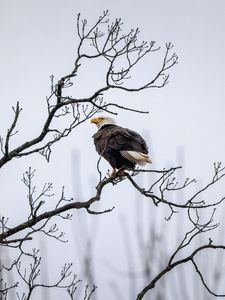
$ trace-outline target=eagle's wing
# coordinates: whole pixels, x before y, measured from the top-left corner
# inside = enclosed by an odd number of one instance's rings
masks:
[[[117,126],[118,127],[116,131],[115,132],[115,145],[119,146],[121,149],[118,150],[125,150],[141,152],[147,154],[148,152],[148,148],[145,141],[140,134],[136,133],[136,132],[129,129]]]
[[[132,162],[142,165],[146,163],[152,163],[148,156],[148,148],[145,141],[141,136],[141,135],[132,130],[115,125],[112,126],[108,126],[103,129],[98,131],[94,136],[94,140],[97,152],[102,155],[109,150],[119,151],[123,157]]]
[[[118,140],[119,138],[122,143],[125,139],[127,141],[128,145],[121,150],[120,151],[121,155],[128,160],[136,164],[143,165],[147,163],[151,163],[151,161],[148,155],[148,148],[145,141],[140,134],[136,133],[136,132],[126,128],[125,127],[123,131],[121,131],[121,135],[118,135]]]

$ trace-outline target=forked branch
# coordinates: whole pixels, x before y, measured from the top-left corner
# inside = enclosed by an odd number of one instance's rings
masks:
[[[155,287],[155,284],[165,275],[176,267],[180,265],[184,264],[188,262],[192,262],[195,268],[195,269],[199,276],[203,284],[212,295],[218,297],[225,297],[225,294],[217,294],[211,291],[211,290],[206,283],[201,272],[200,272],[198,267],[194,260],[195,257],[198,253],[213,249],[218,250],[225,250],[225,246],[224,245],[220,245],[206,244],[196,249],[188,256],[182,259],[176,261],[171,264],[169,264],[144,288],[143,289],[138,295],[136,299],[137,300],[141,300],[146,294],[148,292]]]
[[[0,160],[0,168],[14,158],[19,158],[36,153],[40,153],[49,161],[53,145],[69,135],[74,129],[97,113],[103,111],[116,114],[111,108],[127,110],[140,113],[146,113],[138,109],[133,109],[111,102],[103,101],[103,94],[114,88],[122,89],[126,91],[135,92],[150,88],[161,88],[168,83],[169,74],[166,72],[177,63],[179,57],[174,53],[170,53],[173,47],[171,43],[167,43],[165,52],[162,61],[159,61],[159,69],[157,73],[145,83],[135,88],[130,88],[125,84],[131,77],[131,72],[136,66],[146,55],[154,53],[162,49],[155,45],[155,41],[147,42],[138,40],[140,29],[132,29],[127,33],[123,33],[123,24],[120,18],[110,23],[108,10],[104,12],[92,26],[88,26],[87,20],[82,20],[79,13],[77,19],[77,32],[79,40],[76,53],[77,53],[72,71],[63,76],[54,83],[54,76],[51,76],[51,90],[50,95],[46,98],[47,104],[48,114],[40,132],[37,136],[12,149],[9,146],[10,139],[14,133],[21,109],[18,102],[14,110],[15,116],[13,121],[8,130],[5,140],[0,136],[1,149],[4,154]],[[102,83],[102,87],[98,88],[93,94],[85,98],[78,98],[64,93],[74,84],[80,66],[88,60],[93,60],[97,58],[101,58],[103,62],[107,61],[107,67],[105,71],[105,82]],[[66,119],[64,129],[60,129],[52,125],[57,119],[62,117]]]
[[[42,212],[40,212],[44,204],[46,199],[53,196],[51,183],[45,184],[40,193],[32,183],[34,173],[30,168],[23,177],[23,181],[28,189],[28,200],[30,208],[30,214],[26,221],[14,227],[10,228],[8,224],[8,219],[2,218],[0,221],[1,227],[0,242],[5,245],[13,243],[14,240],[20,243],[37,232],[42,232],[52,237],[54,237],[62,241],[63,233],[59,233],[56,223],[50,226],[48,230],[45,228],[53,217],[61,217],[65,219],[70,219],[71,215],[67,213],[65,216],[62,214],[73,209],[86,209],[88,213],[96,215],[111,212],[115,207],[98,212],[94,211],[90,207],[97,201],[101,200],[103,189],[109,184],[115,185],[125,180],[129,180],[134,188],[144,196],[151,199],[156,206],[160,204],[167,205],[170,209],[175,208],[179,208],[186,209],[190,220],[195,226],[197,231],[202,232],[211,228],[215,228],[215,225],[210,227],[212,217],[209,222],[210,224],[200,225],[197,212],[196,211],[197,221],[194,221],[193,217],[191,217],[190,210],[195,211],[212,207],[214,208],[218,206],[225,198],[220,199],[218,202],[212,203],[206,203],[201,200],[193,202],[193,197],[191,197],[192,201],[184,201],[184,204],[170,201],[165,197],[166,193],[170,192],[174,189],[175,191],[186,188],[195,181],[191,180],[185,180],[185,182],[180,185],[174,179],[174,172],[181,167],[177,167],[166,170],[149,170],[149,173],[153,173],[158,175],[160,179],[156,179],[148,190],[140,187],[134,179],[142,170],[133,171],[130,175],[127,171],[121,178],[119,170],[115,177],[104,177],[100,176],[100,180],[96,188],[96,192],[89,200],[82,202],[73,200],[72,198],[66,199],[63,188],[61,197],[53,210]],[[213,168],[221,175],[217,176],[213,175],[213,183],[205,185],[209,187],[222,178],[224,173],[219,171],[223,170],[220,164],[220,168]],[[8,238],[29,228],[32,230],[27,235],[17,239],[11,240]],[[157,192],[156,186],[158,186],[158,191],[159,195],[156,194]],[[34,226],[39,224],[39,228]],[[205,191],[204,187],[201,192]],[[63,204],[68,201],[70,203]]]

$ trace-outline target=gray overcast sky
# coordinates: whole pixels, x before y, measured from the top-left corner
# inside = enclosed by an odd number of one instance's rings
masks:
[[[174,51],[179,55],[179,64],[170,70],[170,82],[165,88],[146,91],[138,94],[118,93],[107,95],[110,99],[122,104],[150,111],[149,115],[138,115],[122,111],[118,117],[118,123],[150,136],[148,141],[153,158],[153,167],[163,168],[169,164],[177,165],[177,148],[182,147],[185,152],[185,171],[187,176],[200,178],[203,182],[211,173],[213,161],[224,161],[225,145],[224,139],[225,111],[224,97],[225,43],[224,33],[225,23],[225,2],[221,0],[173,0],[167,1],[99,0],[95,1],[23,0],[1,0],[0,5],[0,80],[1,84],[0,93],[1,105],[0,132],[3,137],[13,117],[11,107],[19,100],[23,108],[19,128],[20,132],[15,138],[15,145],[36,135],[43,123],[45,115],[45,98],[51,89],[49,76],[53,73],[57,79],[70,71],[73,65],[77,40],[76,31],[76,16],[79,11],[92,24],[104,9],[109,9],[112,19],[120,17],[124,20],[124,30],[139,27],[141,31],[141,38],[145,40],[153,40],[163,48],[165,43],[171,41],[174,45]],[[23,221],[25,197],[25,190],[20,181],[21,174],[30,166],[37,169],[40,182],[52,180],[59,193],[61,185],[66,185],[68,192],[82,200],[91,195],[96,177],[96,164],[98,157],[94,149],[91,137],[96,129],[87,123],[74,132],[67,140],[55,146],[51,161],[48,165],[42,158],[36,155],[29,158],[14,161],[1,171],[2,194],[1,214],[6,214],[11,210],[13,222]],[[133,193],[121,204],[118,200],[127,190],[125,184],[114,198],[107,194],[107,208],[116,205],[118,210],[109,216],[101,217],[96,245],[96,278],[106,278],[99,290],[99,299],[103,300],[107,292],[107,283],[115,279],[103,265],[104,255],[117,242],[122,246],[122,241],[117,241],[120,230],[119,222],[112,226],[119,215],[126,215]],[[87,96],[98,83],[98,74],[99,68],[95,65],[88,68],[84,66],[79,80],[78,95]],[[145,81],[152,66],[144,66],[137,78],[137,81]],[[110,253],[112,262],[117,262],[121,252]],[[110,230],[111,234],[111,243],[102,244],[102,240],[106,239]],[[79,165],[81,169],[80,179],[74,178]],[[79,153],[79,163],[72,153]],[[102,164],[103,169],[107,170],[108,164]],[[107,300],[114,298],[107,294]],[[83,187],[78,186],[79,179]],[[14,198],[20,194],[19,199]],[[164,216],[158,219],[163,220]]]

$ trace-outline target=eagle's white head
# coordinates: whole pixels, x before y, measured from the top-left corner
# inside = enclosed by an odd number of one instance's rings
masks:
[[[104,116],[99,116],[95,118],[93,118],[91,119],[91,123],[97,124],[96,125],[98,128],[99,130],[102,126],[112,124],[116,124],[116,122],[113,118]]]

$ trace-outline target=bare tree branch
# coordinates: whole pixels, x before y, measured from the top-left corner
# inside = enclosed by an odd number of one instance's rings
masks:
[[[195,269],[199,275],[201,274],[197,266],[194,261],[194,257],[200,252],[204,252],[204,250],[211,249],[218,249],[225,250],[225,246],[223,245],[219,245],[207,244],[197,248],[188,256],[184,258],[167,265],[148,285],[144,288],[142,290],[138,295],[136,299],[139,300],[143,299],[147,292],[154,288],[156,283],[164,276],[169,272],[179,265],[184,264],[190,261],[196,266]],[[205,287],[207,286],[207,290],[213,295],[219,297],[225,297],[225,295],[218,295],[212,292],[211,291],[206,284],[203,278],[203,277],[200,276],[202,282]]]
[[[51,78],[50,93],[46,98],[47,108],[47,116],[38,134],[15,147],[11,148],[11,138],[17,133],[16,129],[21,113],[19,102],[13,107],[14,115],[12,122],[9,126],[5,137],[0,137],[0,144],[2,155],[0,159],[0,168],[13,159],[28,156],[35,153],[41,153],[49,162],[54,145],[64,138],[68,137],[70,133],[97,113],[102,112],[117,114],[116,110],[121,109],[142,114],[147,112],[140,109],[132,108],[104,100],[105,94],[111,90],[117,89],[129,92],[137,92],[147,89],[164,87],[169,81],[169,71],[178,63],[177,53],[173,53],[173,45],[169,42],[165,44],[165,48],[156,45],[155,41],[139,41],[139,29],[131,29],[124,33],[122,20],[118,18],[110,22],[109,13],[106,9],[92,26],[78,14],[76,23],[78,39],[79,39],[73,66],[70,72],[55,80],[53,74]],[[176,173],[181,167],[159,170],[127,170],[123,176],[120,169],[114,177],[104,177],[99,167],[101,156],[98,161],[97,168],[100,177],[94,195],[87,200],[82,202],[65,196],[64,186],[52,209],[45,211],[45,202],[54,196],[52,183],[47,183],[40,189],[33,183],[35,171],[30,168],[23,176],[22,181],[26,187],[29,212],[25,220],[16,226],[9,226],[9,218],[1,217],[0,222],[0,245],[19,251],[17,258],[7,266],[1,265],[0,273],[16,270],[17,274],[26,287],[26,292],[17,293],[17,298],[21,300],[30,300],[36,288],[51,288],[55,287],[64,289],[71,300],[75,300],[77,288],[81,280],[77,280],[77,275],[71,273],[72,263],[64,263],[59,280],[52,284],[38,282],[41,270],[41,257],[37,248],[26,252],[23,247],[35,234],[40,233],[65,243],[65,233],[60,230],[54,218],[60,218],[64,220],[72,220],[71,210],[84,208],[87,213],[94,215],[110,213],[115,207],[96,212],[92,207],[94,203],[101,200],[104,188],[109,184],[116,185],[126,180],[139,194],[151,200],[158,209],[160,205],[166,206],[169,210],[168,222],[174,214],[183,209],[192,227],[185,235],[169,259],[167,264],[142,290],[137,296],[137,300],[141,300],[155,285],[165,275],[179,265],[191,262],[202,283],[211,295],[218,297],[225,297],[214,292],[209,287],[195,260],[198,253],[213,249],[225,250],[225,245],[214,245],[211,239],[209,243],[199,247],[183,258],[177,259],[183,249],[188,247],[197,236],[217,228],[220,224],[214,222],[216,207],[225,200],[222,196],[218,201],[210,202],[201,199],[201,196],[225,176],[225,168],[219,163],[214,164],[214,172],[212,178],[203,188],[199,189],[189,197],[176,202],[170,200],[171,194],[186,189],[197,181],[188,178],[181,182],[177,180]],[[79,98],[67,92],[75,81],[81,65],[95,60],[99,59],[106,65],[103,83],[91,94],[83,98]],[[154,57],[155,53],[161,53],[161,57],[158,62],[158,69],[143,82],[136,86],[131,80],[136,74],[136,67],[141,61],[146,63],[148,55]],[[147,173],[156,177],[147,188],[140,185],[135,179],[139,173]],[[11,285],[3,284],[4,279],[0,278],[1,287],[0,294],[7,300],[8,291],[17,287],[18,282]],[[85,285],[83,300],[89,300],[95,291],[97,286]],[[201,221],[199,210],[212,208],[211,214],[207,221]],[[23,258],[30,260],[29,268],[24,266]],[[59,120],[64,120],[63,129],[59,124]]]
[[[87,20],[81,20],[79,13],[77,19],[77,32],[80,40],[77,49],[77,54],[72,71],[59,79],[54,86],[54,76],[51,76],[51,94],[46,98],[48,111],[48,115],[40,132],[37,136],[13,149],[9,151],[9,142],[17,123],[21,109],[18,102],[15,110],[15,117],[7,133],[5,143],[3,148],[3,139],[0,140],[3,156],[0,160],[0,168],[12,159],[29,155],[36,153],[41,153],[49,162],[52,146],[63,138],[68,136],[76,127],[90,118],[96,113],[102,111],[115,113],[108,108],[112,107],[140,113],[147,113],[141,110],[128,108],[114,103],[103,102],[99,97],[104,93],[114,88],[122,89],[126,91],[136,92],[145,89],[154,87],[159,88],[165,86],[168,82],[169,75],[164,73],[177,63],[178,59],[175,53],[170,56],[170,52],[173,47],[171,43],[166,43],[166,49],[161,68],[155,76],[145,84],[136,88],[130,88],[124,85],[124,81],[129,80],[131,71],[146,55],[160,50],[160,47],[155,47],[155,42],[138,42],[139,29],[132,29],[126,34],[122,34],[122,28],[123,24],[120,18],[109,24],[109,11],[104,11],[95,24],[87,28]],[[107,61],[109,65],[105,76],[106,80],[105,85],[88,97],[79,99],[75,97],[64,95],[64,90],[73,85],[72,79],[76,76],[83,60],[92,60],[99,57]],[[72,116],[70,123],[62,130],[55,128],[51,128],[54,119],[61,117],[67,117]],[[89,50],[85,47],[90,40],[91,42],[91,50],[94,49],[94,53],[87,54]],[[117,63],[122,61],[122,67]],[[162,77],[162,81],[158,82]],[[85,109],[83,105],[87,105]],[[82,112],[80,109],[82,105]]]

